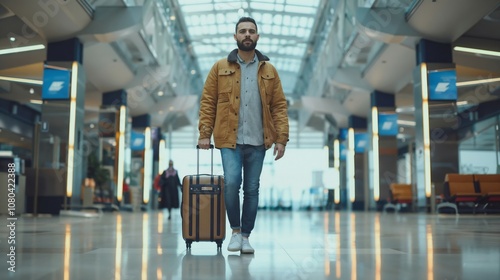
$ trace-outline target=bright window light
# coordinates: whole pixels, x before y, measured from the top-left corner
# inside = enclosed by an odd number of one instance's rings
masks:
[[[250,15],[257,21],[258,30],[261,35],[257,47],[263,53],[269,56],[273,64],[281,75],[284,92],[291,92],[297,80],[296,73],[300,73],[300,69],[309,44],[308,40],[313,30],[315,20],[319,12],[320,3],[325,1],[315,0],[303,1],[295,0],[247,1],[211,0],[192,0],[190,1],[179,1],[179,6],[186,24],[189,31],[190,43],[197,58],[200,69],[198,74],[202,77],[206,77],[213,64],[236,47],[233,35],[235,31],[235,24],[242,15]]]

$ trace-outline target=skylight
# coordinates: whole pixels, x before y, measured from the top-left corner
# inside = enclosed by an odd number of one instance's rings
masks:
[[[252,16],[257,22],[260,37],[257,47],[261,52],[270,57],[270,62],[275,65],[280,75],[285,93],[292,93],[299,73],[303,58],[307,53],[308,41],[312,38],[311,34],[318,11],[319,0],[304,1],[300,0],[247,0],[243,1],[225,0],[187,0],[179,2],[183,16],[190,38],[191,45],[197,58],[202,77],[205,79],[211,67],[218,59],[226,57],[230,51],[237,47],[233,37],[236,23],[241,16]]]

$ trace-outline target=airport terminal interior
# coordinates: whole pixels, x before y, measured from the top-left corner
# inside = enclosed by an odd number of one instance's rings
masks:
[[[500,0],[130,0],[0,0],[0,218],[0,279],[46,280],[59,279],[388,279],[500,279]],[[237,48],[234,36],[237,19],[248,16],[256,20],[259,37],[256,48],[271,59],[267,62],[276,68],[288,106],[289,136],[284,157],[275,162],[272,148],[267,150],[260,181],[257,219],[249,240],[256,251],[252,254],[226,250],[232,233],[225,215],[225,237],[215,242],[186,238],[187,218],[180,215],[185,203],[169,212],[163,206],[159,177],[171,159],[180,178],[199,173],[223,175],[220,150],[197,150],[200,98],[208,73],[215,63]],[[187,192],[176,192],[182,201]]]

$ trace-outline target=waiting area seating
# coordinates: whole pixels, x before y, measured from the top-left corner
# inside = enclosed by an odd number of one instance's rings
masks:
[[[413,197],[412,184],[395,183],[390,184],[390,197],[387,204],[384,205],[383,210],[385,212],[391,209],[396,212],[399,212],[403,206],[412,207],[414,201]]]
[[[488,213],[500,210],[500,174],[446,174],[445,179],[442,197],[444,201],[437,205],[437,211],[439,212],[444,208],[450,208],[454,210],[457,215],[460,212],[471,212],[474,214],[478,212]]]
[[[479,175],[474,175],[476,181],[480,192],[482,196],[481,205],[482,209],[481,210],[486,212],[499,211],[500,209],[500,174],[483,174]]]

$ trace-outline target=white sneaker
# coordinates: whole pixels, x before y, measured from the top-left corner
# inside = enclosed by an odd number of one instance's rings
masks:
[[[242,238],[241,253],[244,254],[253,254],[255,250],[254,249],[250,244],[248,238],[244,238],[243,240]]]
[[[228,251],[234,252],[239,251],[242,249],[242,238],[241,233],[233,233],[229,243],[228,248],[227,246]]]

